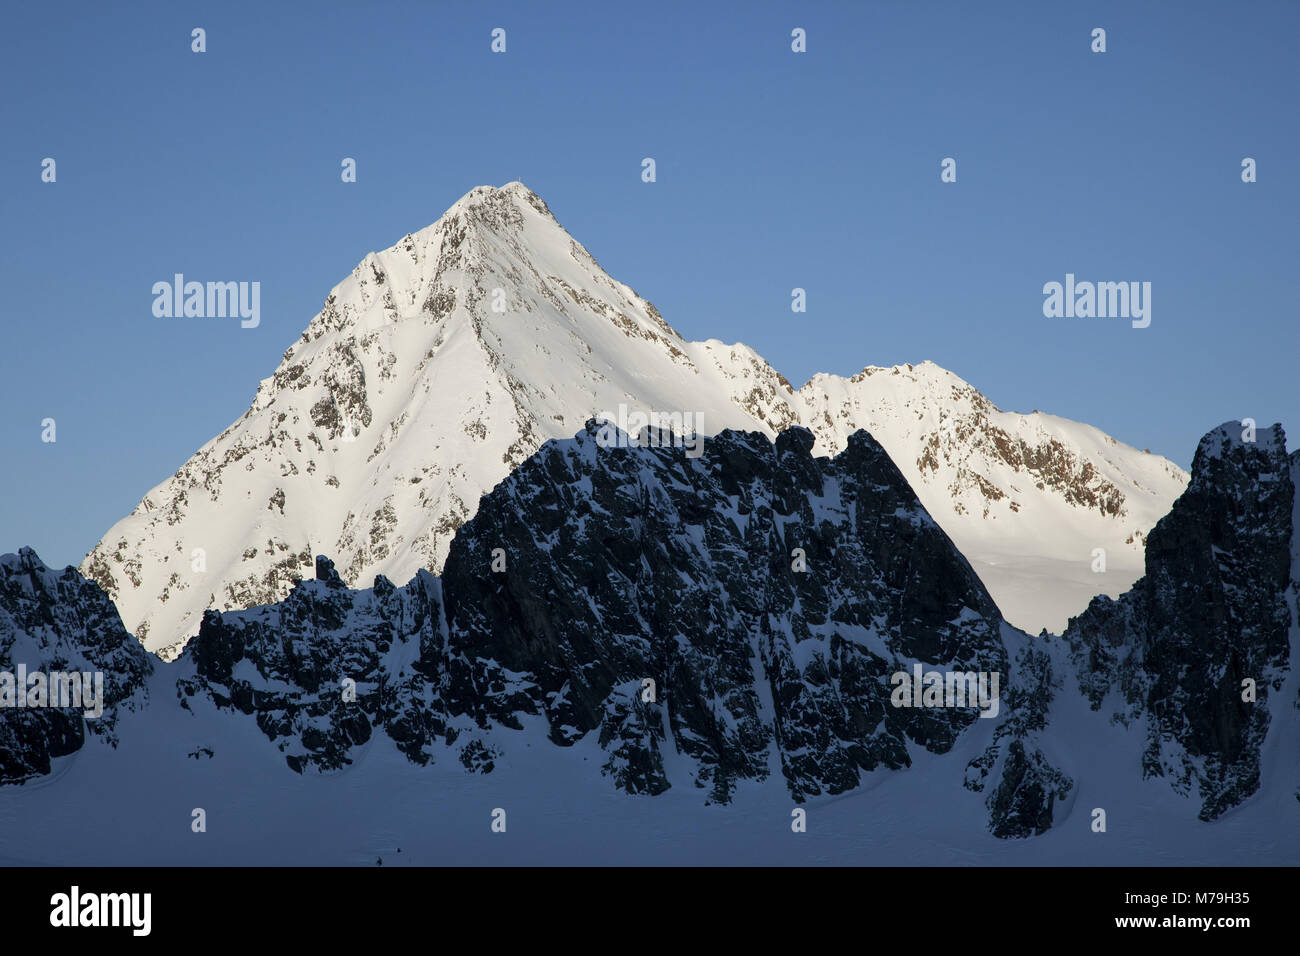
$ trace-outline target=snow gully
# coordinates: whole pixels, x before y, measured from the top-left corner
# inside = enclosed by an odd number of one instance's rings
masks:
[[[999,694],[1000,672],[924,672],[921,663],[913,665],[913,672],[899,671],[891,675],[890,683],[895,686],[891,694],[891,703],[895,708],[979,707],[981,718],[995,718],[1000,711]]]

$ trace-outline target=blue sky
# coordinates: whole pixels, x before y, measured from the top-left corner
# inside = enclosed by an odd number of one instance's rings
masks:
[[[1247,416],[1300,429],[1296,305],[1298,181],[1285,165],[1300,155],[1295,107],[1300,6],[1294,3],[663,3],[378,3],[55,3],[11,5],[1,41],[0,268],[4,307],[0,345],[0,552],[31,544],[49,564],[77,563],[111,525],[243,410],[331,290],[364,256],[429,223],[472,186],[523,180],[609,272],[648,297],[686,337],[746,341],[798,385],[814,373],[930,359],[966,378],[1002,408],[1074,417],[1188,466],[1198,438],[1218,422]],[[152,284],[175,274],[261,282],[261,327],[247,331],[231,321],[172,322],[152,316]],[[1042,286],[1070,272],[1082,279],[1152,282],[1152,326],[1138,330],[1123,320],[1045,319]],[[791,315],[790,290],[807,289],[808,313]],[[342,157],[357,158],[358,182],[340,183]],[[958,182],[940,183],[942,158],[957,159]],[[1256,158],[1259,182],[1241,183],[1240,161]],[[207,29],[207,53],[190,52],[190,30]],[[808,53],[790,52],[792,28],[807,30]],[[507,53],[490,52],[492,28],[507,29]],[[1107,29],[1107,53],[1090,52],[1092,28]],[[640,160],[655,157],[659,181],[641,182]],[[41,159],[57,159],[57,183],[41,183]],[[40,442],[42,418],[57,420],[57,443]]]

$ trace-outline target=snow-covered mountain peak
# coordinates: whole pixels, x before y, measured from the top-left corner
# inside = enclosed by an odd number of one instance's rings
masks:
[[[176,648],[194,634],[205,608],[235,609],[281,600],[296,579],[312,575],[314,555],[331,554],[344,581],[366,587],[377,574],[407,582],[419,569],[440,570],[455,530],[477,511],[479,499],[548,440],[572,437],[590,418],[632,412],[690,415],[693,430],[710,436],[729,428],[775,435],[795,424],[812,430],[817,455],[835,455],[863,427],[886,449],[927,508],[981,574],[1009,620],[1027,629],[1059,628],[1097,592],[1119,593],[1141,573],[1142,536],[1185,487],[1186,476],[1171,463],[1120,444],[1095,429],[1052,416],[1003,413],[968,383],[932,363],[866,369],[850,378],[817,374],[799,390],[744,343],[688,342],[634,289],[610,277],[525,184],[473,188],[431,225],[365,257],[334,289],[258,391],[248,411],[145,497],[88,555],[81,568],[116,599],[126,625],[151,649]],[[1107,579],[1086,573],[1095,546],[1114,551]]]
[[[1201,439],[1194,460],[1226,458],[1238,451],[1252,445],[1260,452],[1271,458],[1286,458],[1286,434],[1279,422],[1269,426],[1256,426],[1246,421],[1230,420],[1212,430]],[[1200,470],[1194,464],[1194,473]]]

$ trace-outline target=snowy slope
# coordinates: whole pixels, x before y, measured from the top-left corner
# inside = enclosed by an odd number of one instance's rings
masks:
[[[356,865],[511,864],[544,865],[774,864],[905,865],[1295,865],[1300,859],[1300,828],[1291,824],[1296,799],[1273,774],[1247,806],[1210,825],[1196,819],[1195,805],[1137,773],[1142,741],[1073,697],[1055,716],[1058,747],[1071,755],[1078,786],[1064,820],[1040,837],[1003,841],[987,832],[983,799],[961,787],[963,767],[987,742],[992,721],[978,721],[950,755],[934,755],[915,747],[913,766],[846,795],[813,798],[806,803],[807,833],[791,833],[791,798],[779,785],[743,788],[728,807],[706,806],[689,787],[638,798],[616,791],[600,773],[602,754],[593,734],[569,748],[555,747],[533,717],[522,731],[502,735],[503,756],[493,774],[471,774],[453,760],[418,768],[384,736],[376,737],[352,767],[331,774],[293,774],[251,721],[203,705],[192,714],[178,708],[166,668],[151,679],[149,711],[124,717],[119,748],[91,747],[57,761],[55,776],[0,793],[0,865]],[[1109,810],[1108,833],[1092,833],[1090,811],[1099,805]],[[507,811],[507,833],[491,832],[491,813],[496,807]],[[207,833],[190,830],[194,807],[207,811]],[[188,758],[199,747],[210,747],[215,756]]]
[[[849,379],[819,375],[798,391],[747,346],[686,342],[631,288],[610,278],[523,184],[472,189],[435,223],[382,252],[369,254],[333,292],[239,420],[207,444],[106,534],[80,567],[115,599],[125,623],[149,648],[171,656],[196,630],[204,608],[242,608],[283,598],[294,579],[310,575],[314,554],[332,554],[345,581],[365,587],[377,573],[404,582],[420,568],[440,570],[453,533],[478,507],[479,498],[548,439],[572,436],[589,417],[626,405],[632,410],[693,414],[705,435],[729,427],[773,433],[803,423],[817,434],[817,453],[834,454],[857,428],[867,428],[888,451],[926,507],[969,559],[1013,625],[1058,630],[1097,592],[1119,594],[1141,573],[1142,536],[1186,485],[1186,475],[1166,460],[1118,443],[1093,428],[1051,416],[1003,414],[964,381],[931,364],[867,370]],[[1092,550],[1107,549],[1108,573],[1092,573]]]
[[[838,448],[853,428],[866,427],[885,446],[928,510],[972,564],[1011,623],[1035,634],[1043,628],[1056,633],[1099,592],[1117,596],[1142,574],[1144,536],[1186,486],[1187,475],[1163,457],[1128,447],[1093,427],[1044,413],[1022,414],[1003,412],[958,376],[927,362],[890,369],[869,368],[849,379],[819,374],[799,391],[810,411],[802,417],[828,448]],[[1094,550],[1105,549],[1105,573],[1093,571]]]

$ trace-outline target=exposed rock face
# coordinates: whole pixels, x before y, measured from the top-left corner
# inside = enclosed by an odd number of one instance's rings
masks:
[[[217,705],[255,716],[259,728],[285,752],[288,765],[299,772],[309,765],[321,770],[336,770],[350,763],[352,747],[368,743],[376,727],[386,731],[409,758],[424,764],[435,736],[454,744],[457,733],[422,703],[437,688],[420,669],[419,649],[426,644],[440,647],[438,581],[425,572],[401,590],[379,577],[370,591],[346,590],[329,559],[316,558],[317,580],[299,582],[284,602],[238,615],[207,614],[201,630],[202,638],[179,663],[178,696],[185,708],[195,693],[206,692]]]
[[[529,674],[529,704],[546,714],[557,743],[609,724],[605,704],[614,688],[649,678],[655,682],[667,733],[699,766],[694,783],[724,801],[738,778],[763,778],[773,755],[795,797],[851,789],[863,771],[907,765],[906,740],[944,752],[975,713],[890,708],[888,676],[918,661],[944,670],[1004,670],[997,609],[966,562],[925,512],[883,449],[862,431],[836,459],[812,458],[812,435],[795,427],[771,443],[762,434],[724,432],[695,460],[676,449],[605,449],[590,430],[571,442],[552,443],[482,502],[479,515],[453,545],[442,577],[454,648],[470,659],[493,657],[507,671]],[[520,704],[517,699],[489,695],[481,715],[499,721]],[[643,739],[637,759],[653,769],[658,740]],[[505,549],[507,572],[489,573],[492,548]]]
[[[0,672],[41,674],[46,687],[42,704],[52,703],[49,684],[52,672],[103,675],[102,716],[86,719],[84,707],[19,706],[16,697],[0,709],[0,784],[21,782],[50,772],[52,759],[74,753],[84,745],[88,733],[115,745],[119,709],[140,707],[147,700],[143,682],[152,669],[152,658],[125,629],[108,595],[69,566],[60,572],[47,568],[30,548],[0,556]]]
[[[1002,705],[1005,716],[994,731],[992,743],[967,766],[964,784],[970,790],[986,793],[985,804],[989,812],[989,830],[1000,838],[1021,838],[1045,833],[1056,821],[1055,805],[1068,798],[1075,784],[1072,778],[1051,763],[1040,748],[1040,741],[1048,724],[1051,705],[1063,685],[1057,674],[1063,662],[1063,648],[1059,639],[1049,637],[1036,640],[1010,635],[1013,646],[1018,646],[1007,682],[1008,686]]]
[[[862,431],[835,458],[815,457],[811,432],[792,427],[772,442],[759,432],[722,432],[695,457],[664,433],[628,448],[610,427],[591,422],[574,438],[548,443],[487,495],[454,539],[440,578],[423,571],[402,588],[379,576],[370,590],[351,590],[327,557],[279,604],[205,616],[200,633],[172,669],[180,707],[221,720],[252,719],[298,773],[333,772],[352,765],[378,739],[388,738],[415,765],[453,758],[470,773],[492,773],[505,757],[508,735],[542,730],[554,746],[597,745],[609,785],[633,795],[691,786],[707,803],[727,803],[749,785],[781,786],[795,801],[859,788],[869,775],[903,770],[922,748],[938,756],[973,738],[963,783],[985,802],[989,830],[1001,838],[1032,837],[1062,823],[1080,780],[1067,742],[1117,722],[1142,735],[1146,750],[1102,771],[1116,780],[1130,774],[1189,798],[1202,820],[1214,820],[1260,789],[1265,735],[1294,732],[1295,692],[1283,694],[1300,642],[1295,616],[1300,560],[1294,532],[1300,455],[1287,458],[1279,425],[1243,442],[1235,424],[1214,429],[1201,443],[1190,488],[1151,533],[1146,576],[1118,600],[1098,597],[1061,637],[1031,637],[1007,625],[971,567],[927,513],[885,450]],[[102,664],[116,679],[118,705],[133,705],[148,663],[123,632],[100,590],[71,571],[50,572],[27,551],[0,561],[0,647],[33,647]],[[978,720],[975,706],[897,707],[891,677],[918,665],[925,671],[998,674],[1001,700],[996,720]],[[80,746],[76,726],[57,717],[3,718],[7,779],[47,772],[50,759]],[[1294,746],[1269,736],[1271,754]]]
[[[1165,776],[1178,791],[1199,793],[1203,819],[1214,819],[1258,790],[1260,746],[1270,724],[1269,696],[1280,689],[1288,668],[1294,611],[1287,598],[1292,579],[1294,483],[1281,426],[1260,430],[1256,442],[1243,441],[1241,425],[1229,422],[1206,435],[1197,448],[1190,487],[1148,537],[1146,575],[1118,601],[1100,596],[1065,632],[1078,666],[1080,687],[1095,708],[1114,707],[1114,719],[1144,727],[1149,743],[1142,770],[1148,776]],[[1254,681],[1256,701],[1243,700],[1245,680]]]
[[[181,681],[182,694],[209,692],[218,703],[256,714],[261,729],[285,745],[290,765],[335,768],[380,725],[417,762],[434,758],[436,742],[457,744],[466,763],[485,770],[491,758],[490,729],[519,727],[522,715],[542,715],[559,746],[597,733],[615,786],[653,794],[687,781],[670,779],[662,757],[668,747],[691,759],[692,783],[716,803],[728,801],[739,780],[764,780],[775,767],[796,799],[854,788],[865,771],[908,766],[907,741],[944,753],[976,715],[974,709],[902,709],[890,706],[890,675],[920,661],[928,669],[993,672],[1006,669],[997,610],[973,571],[927,514],[881,447],[861,432],[836,459],[813,458],[811,434],[794,428],[772,443],[762,434],[723,432],[695,459],[680,448],[601,448],[600,427],[591,422],[574,440],[550,443],[487,496],[453,543],[441,581],[423,573],[404,589],[379,579],[371,592],[348,592],[322,558],[316,582],[304,583],[281,605],[207,617],[190,653],[195,673]],[[357,681],[357,704],[342,703],[340,681],[346,675]]]

